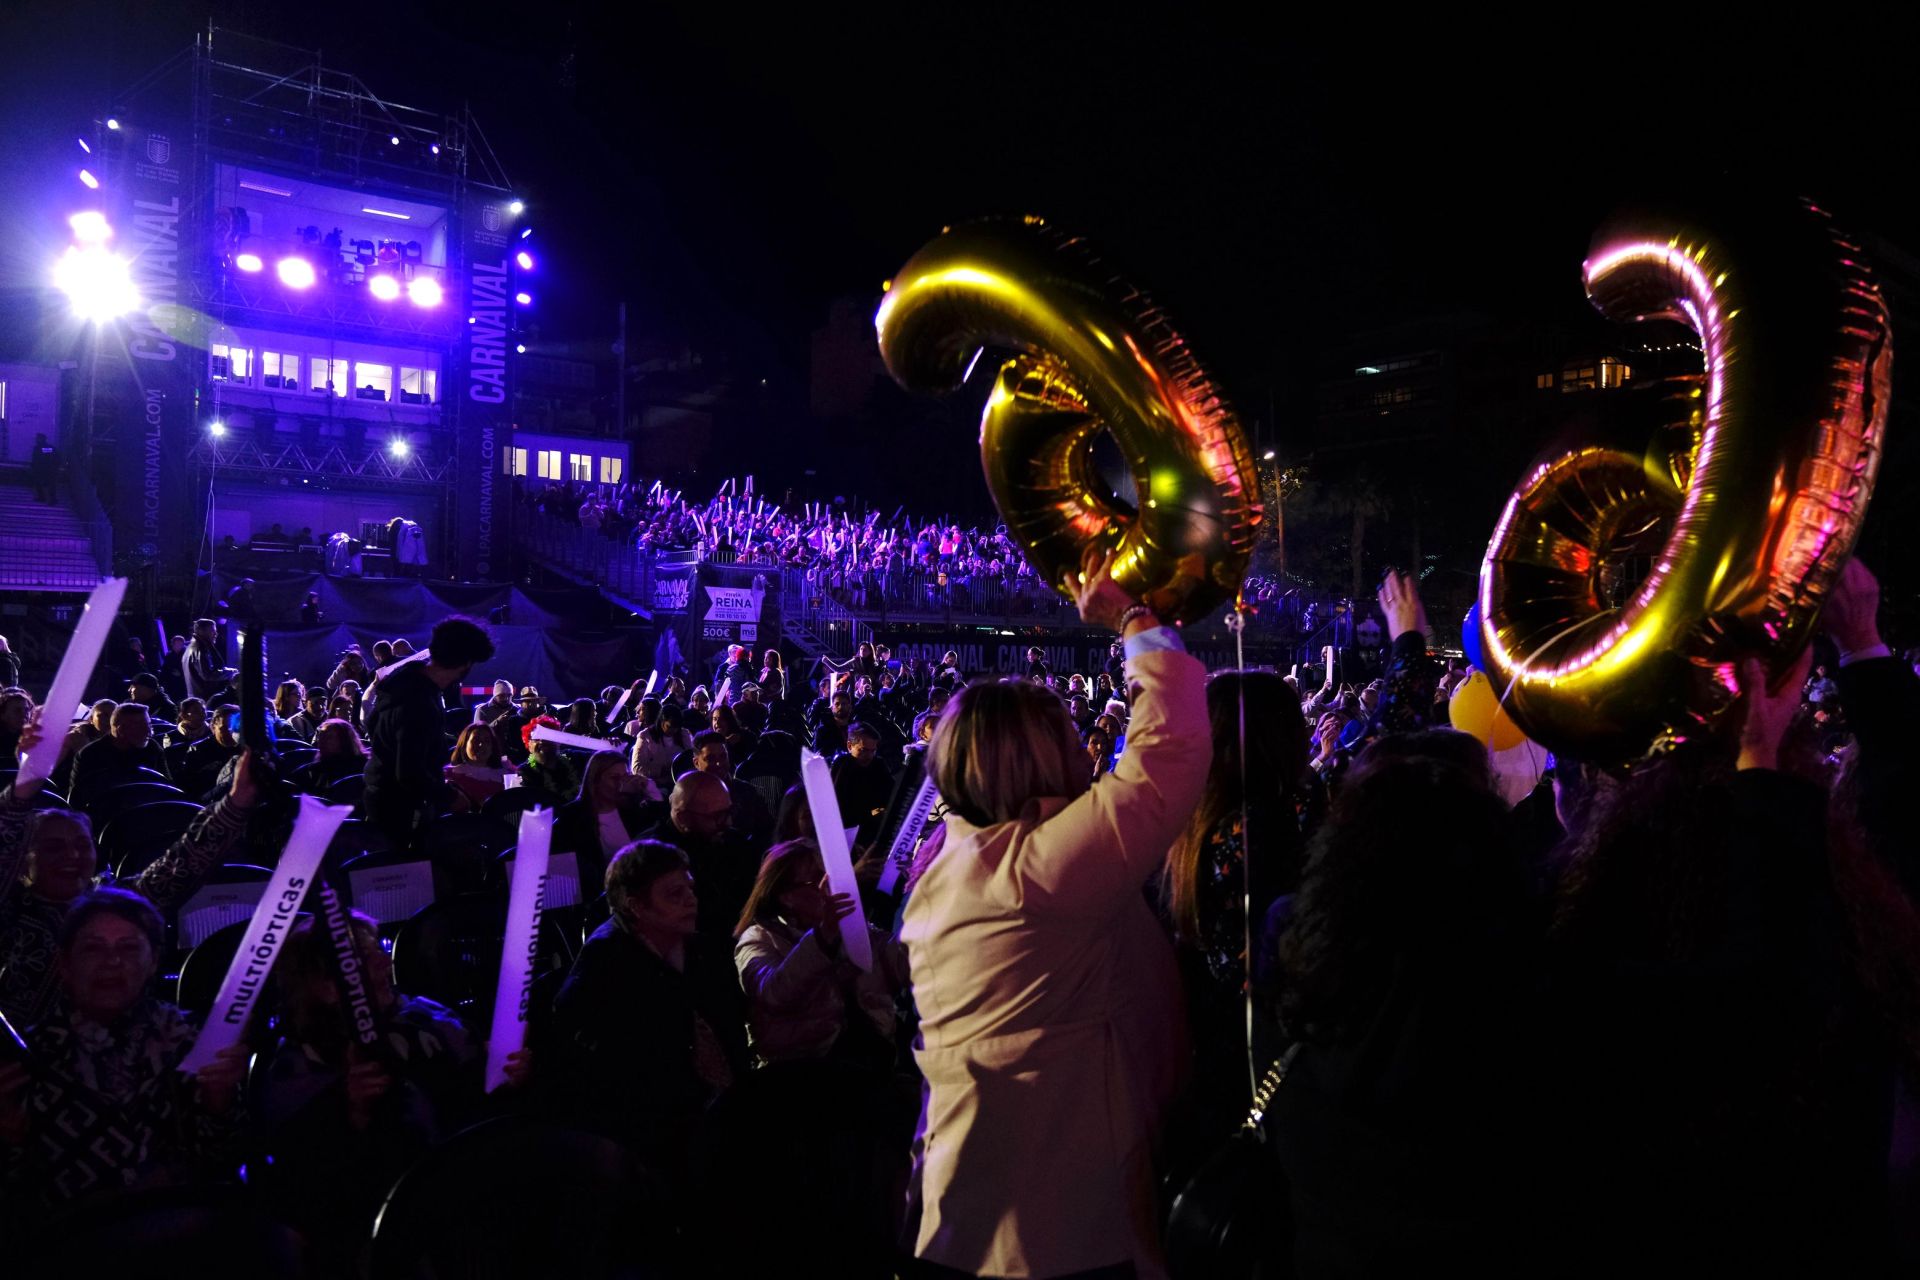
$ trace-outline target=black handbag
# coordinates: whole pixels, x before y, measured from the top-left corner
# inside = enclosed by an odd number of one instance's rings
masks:
[[[1250,1111],[1242,1125],[1195,1173],[1172,1203],[1165,1235],[1165,1251],[1170,1274],[1180,1280],[1282,1280],[1292,1274],[1290,1202],[1286,1178],[1264,1126],[1265,1113],[1301,1047],[1296,1043],[1268,1068],[1255,1091]]]

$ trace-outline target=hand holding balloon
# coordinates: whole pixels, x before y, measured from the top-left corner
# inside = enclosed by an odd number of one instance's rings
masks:
[[[1861,653],[1880,647],[1883,642],[1877,628],[1877,616],[1881,587],[1872,572],[1855,557],[1846,563],[1829,595],[1821,618],[1822,628],[1832,639],[1843,655]]]
[[[1739,678],[1745,710],[1737,768],[1743,770],[1756,768],[1775,769],[1779,767],[1781,745],[1801,704],[1803,690],[1812,661],[1812,650],[1810,646],[1777,680],[1769,682],[1767,665],[1757,657],[1744,660],[1739,667]]]

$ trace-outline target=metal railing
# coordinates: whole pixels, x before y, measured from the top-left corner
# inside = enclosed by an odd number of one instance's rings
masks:
[[[529,555],[562,572],[650,609],[653,601],[654,566],[660,555],[629,546],[601,533],[527,506],[516,512],[524,549]]]

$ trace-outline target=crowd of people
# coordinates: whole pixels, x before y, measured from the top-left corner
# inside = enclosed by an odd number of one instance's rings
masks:
[[[271,689],[270,746],[246,739],[234,673],[208,621],[176,656],[184,688],[146,672],[70,727],[19,687],[0,692],[0,762],[58,743],[53,778],[0,790],[0,1005],[19,1039],[0,1048],[4,1231],[28,1241],[60,1212],[157,1185],[245,1184],[258,1209],[293,1231],[318,1274],[358,1274],[386,1189],[468,1124],[508,1113],[609,1138],[658,1177],[688,1272],[1040,1277],[1235,1274],[1193,1243],[1205,1176],[1261,1091],[1272,1170],[1239,1230],[1276,1276],[1394,1275],[1458,1262],[1495,1273],[1617,1274],[1656,1258],[1720,1273],[1892,1274],[1915,1263],[1914,1083],[1920,1082],[1920,844],[1911,804],[1920,677],[1876,632],[1877,585],[1856,562],[1827,601],[1820,651],[1777,677],[1748,662],[1722,729],[1630,766],[1557,758],[1517,804],[1499,796],[1486,743],[1447,728],[1447,697],[1467,673],[1435,659],[1415,580],[1390,574],[1377,601],[1392,640],[1377,680],[1344,682],[1336,653],[1319,669],[1205,671],[1169,628],[1088,560],[1073,607],[1118,636],[1102,670],[1056,673],[1035,648],[1023,675],[996,680],[863,645],[850,661],[790,672],[779,650],[732,646],[712,672],[664,672],[569,699],[501,679],[476,706],[461,691],[494,646],[481,623],[450,617],[418,652],[398,639]],[[443,827],[551,807],[554,853],[576,860],[582,901],[551,914],[573,934],[555,946],[505,1087],[481,1088],[491,1002],[452,1009],[395,980],[390,922],[356,914],[351,947],[370,983],[378,1041],[358,1043],[343,1016],[337,941],[301,923],[272,974],[278,996],[237,1045],[192,1074],[178,1070],[200,1017],[160,981],[177,957],[179,906],[225,863],[273,861],[299,792],[348,802],[385,843],[431,857]],[[637,539],[738,530],[737,553],[818,563],[980,552],[946,533],[764,515],[629,491],[604,512]],[[109,868],[99,837],[155,784],[204,807],[168,843]],[[801,778],[803,746],[827,758],[859,892],[833,884]],[[924,775],[941,804],[891,893],[879,889],[905,797]],[[765,1208],[720,1210],[717,1190],[780,1171]],[[852,1200],[863,1208],[796,1223],[785,1211]],[[626,1240],[634,1256],[672,1253],[664,1240]],[[866,921],[865,964],[848,944],[853,919]]]
[[[701,504],[660,485],[598,485],[544,481],[522,490],[529,507],[644,551],[694,551],[721,563],[793,568],[852,608],[941,607],[957,602],[991,610],[1067,608],[1050,584],[1039,579],[1002,526],[988,529],[947,520],[930,520],[897,511],[889,518],[876,511],[855,514],[842,501],[809,503],[791,511],[750,492],[723,492]]]

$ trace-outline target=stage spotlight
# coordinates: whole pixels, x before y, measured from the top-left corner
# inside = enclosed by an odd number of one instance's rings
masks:
[[[91,154],[91,147],[84,138],[77,138],[76,140],[84,153]]]
[[[97,190],[100,184],[96,177],[84,168],[79,171],[79,178],[85,186],[92,190]]]
[[[276,265],[276,274],[281,283],[289,288],[304,289],[312,286],[316,281],[316,274],[312,264],[302,257],[287,257],[279,260]]]
[[[439,283],[431,278],[419,277],[409,282],[407,286],[408,298],[416,305],[422,307],[434,307],[440,305],[443,299],[443,292]]]
[[[524,344],[516,344],[516,353],[521,354],[525,354],[527,349]]]
[[[235,256],[234,261],[235,267],[243,272],[258,273],[263,269],[264,264],[262,259],[256,254],[249,252],[244,252]]]
[[[529,293],[523,291],[516,293],[515,298],[516,303],[523,306],[531,306],[533,299]]]
[[[1263,455],[1263,460],[1272,461],[1276,458],[1276,452],[1272,450],[1268,450]]]
[[[133,283],[127,260],[96,245],[84,249],[71,246],[55,265],[54,282],[68,297],[76,317],[97,323],[114,319],[138,307],[141,299]]]
[[[388,445],[390,454],[396,458],[406,458],[410,452],[410,446],[405,438],[394,438]]]
[[[533,269],[534,263],[532,256],[526,251],[521,251],[516,254],[516,261],[518,266],[523,270],[529,270]]]
[[[534,229],[529,226],[529,227],[524,228],[520,234],[520,238],[524,240],[532,235]]]
[[[440,154],[440,147],[437,143],[430,145],[430,153],[436,156]]]
[[[121,127],[118,120],[110,117],[106,121],[107,128],[112,131],[118,131]]]
[[[397,147],[400,143],[400,139],[398,135],[390,135],[390,144]]]
[[[522,213],[525,207],[523,202],[517,199],[510,202],[508,206],[509,213],[516,216]]]
[[[370,277],[368,281],[368,290],[374,298],[383,302],[390,302],[398,299],[401,293],[400,282],[392,276],[383,274]]]
[[[211,436],[215,438],[224,438],[227,433],[227,428],[224,423],[218,420],[214,420],[208,424],[208,431]]]
[[[73,215],[69,219],[70,228],[76,240],[83,244],[101,243],[110,238],[112,234],[112,230],[103,213],[95,211],[84,211]]]

